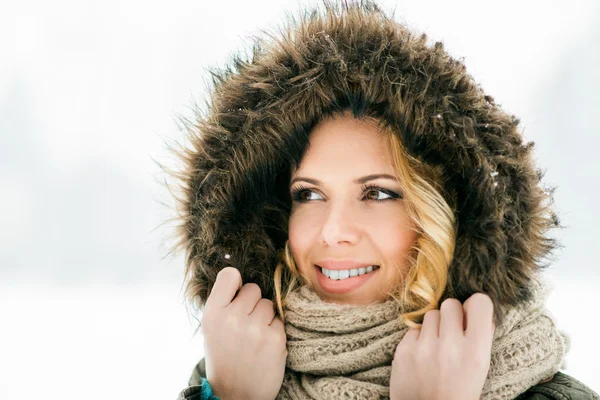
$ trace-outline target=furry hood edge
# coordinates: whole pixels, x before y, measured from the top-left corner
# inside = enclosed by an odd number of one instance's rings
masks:
[[[188,126],[190,146],[178,152],[186,167],[177,173],[181,190],[176,249],[186,251],[187,293],[202,308],[214,283],[217,273],[227,265],[239,268],[244,283],[256,282],[265,298],[275,298],[272,279],[277,260],[277,251],[285,246],[290,205],[288,199],[290,165],[299,162],[307,147],[309,130],[324,116],[350,109],[358,117],[367,115],[377,118],[397,132],[408,152],[423,162],[442,168],[445,178],[442,195],[454,206],[457,228],[455,251],[443,299],[453,297],[463,301],[476,292],[486,292],[493,300],[498,319],[500,307],[512,307],[532,299],[529,284],[546,264],[541,263],[558,244],[546,232],[560,224],[551,207],[551,190],[541,187],[542,172],[534,167],[531,142],[525,143],[518,131],[519,119],[504,112],[467,72],[463,63],[451,57],[440,42],[429,44],[426,36],[413,33],[370,1],[341,6],[325,1],[324,7],[305,10],[276,32],[255,39],[251,56],[235,55],[224,69],[210,71],[212,78],[211,98],[204,113]]]

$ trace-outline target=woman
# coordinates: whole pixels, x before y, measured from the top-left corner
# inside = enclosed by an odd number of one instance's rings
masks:
[[[234,59],[233,68],[214,73],[214,90],[209,112],[190,128],[191,148],[180,152],[187,166],[178,176],[182,182],[180,243],[187,255],[187,294],[203,309],[202,330],[205,341],[205,358],[199,363],[180,399],[221,398],[309,399],[313,398],[396,399],[590,399],[599,397],[578,381],[558,371],[568,350],[568,339],[543,309],[547,290],[540,272],[556,243],[546,235],[550,228],[559,226],[532,160],[532,143],[524,143],[518,132],[518,120],[502,111],[466,72],[462,63],[449,57],[440,42],[429,46],[425,36],[416,36],[370,2],[337,7],[326,2],[326,12],[307,12],[280,35],[257,41],[251,60]]]

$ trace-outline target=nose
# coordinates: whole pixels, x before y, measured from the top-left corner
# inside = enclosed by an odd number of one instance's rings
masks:
[[[320,240],[321,244],[331,247],[340,245],[357,244],[360,237],[357,216],[350,205],[341,203],[335,204],[331,201],[325,215],[321,231]]]

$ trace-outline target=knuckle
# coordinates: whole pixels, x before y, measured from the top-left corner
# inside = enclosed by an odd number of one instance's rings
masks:
[[[239,274],[239,272],[236,268],[228,266],[222,269],[218,272],[217,277],[233,278],[234,277]]]
[[[285,337],[286,334],[284,322],[282,321],[280,316],[275,316],[272,322],[271,321],[271,326],[273,327]]]
[[[442,303],[440,307],[440,310],[452,309],[453,308],[461,307],[461,304],[459,300],[455,298],[446,298]]]
[[[474,301],[482,302],[486,302],[491,303],[491,299],[489,295],[486,294],[481,292],[476,292],[478,293],[474,293],[470,298],[471,299]]]
[[[481,292],[477,292],[470,296],[465,302],[465,307],[470,307],[474,305],[472,304],[478,304],[476,305],[491,307],[493,310],[493,302],[490,296],[486,294]]]
[[[262,304],[267,305],[273,305],[273,301],[267,298],[262,298],[258,301]]]
[[[262,296],[262,292],[258,284],[254,283],[247,283],[243,285],[243,289],[250,292],[251,293],[255,296],[260,298]]]
[[[215,283],[218,281],[230,282],[235,281],[239,283],[241,280],[241,275],[238,269],[229,266],[220,270],[217,274],[215,281]]]
[[[439,321],[440,317],[440,310],[434,309],[435,310],[430,310],[425,313],[422,324],[425,325],[426,323],[429,324],[429,322],[438,321]]]

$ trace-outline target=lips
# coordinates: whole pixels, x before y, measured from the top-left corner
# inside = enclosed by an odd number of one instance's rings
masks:
[[[323,275],[320,266],[316,265],[315,266],[319,286],[326,292],[334,294],[341,294],[353,291],[365,284],[369,279],[378,274],[379,268],[376,269],[369,273],[351,277],[341,280],[333,280]],[[363,263],[362,265],[367,265]]]
[[[357,269],[343,270],[331,270],[324,268],[320,268],[323,275],[333,280],[340,280],[347,279],[351,277],[360,276],[375,271],[380,268],[377,266],[370,266],[366,267],[362,267]]]
[[[323,260],[314,264],[320,267],[325,268],[329,270],[347,270],[352,269],[365,268],[371,266],[377,267],[379,265],[371,262],[362,262],[354,260]]]

